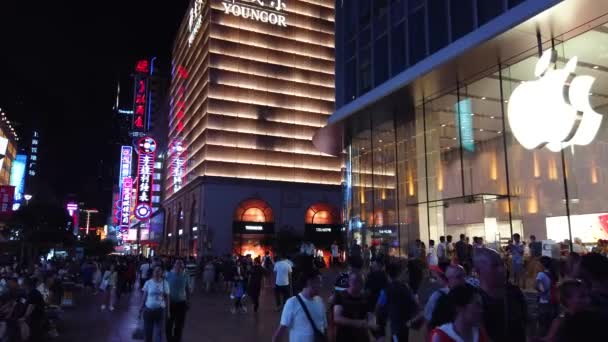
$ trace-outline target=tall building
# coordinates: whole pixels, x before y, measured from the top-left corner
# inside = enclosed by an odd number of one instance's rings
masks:
[[[456,1],[339,1],[337,8],[337,109],[314,138],[315,146],[327,153],[346,151],[345,202],[348,237],[353,242],[384,245],[393,255],[405,255],[413,239],[436,240],[443,235],[478,237],[491,244],[505,244],[514,232],[556,242],[578,239],[589,245],[608,237],[607,184],[608,161],[605,157],[608,140],[608,128],[605,115],[608,111],[608,53],[608,3],[590,0]]]
[[[325,124],[334,107],[334,5],[332,0],[315,0],[253,1],[193,0],[184,18],[174,43],[170,103],[168,170],[165,183],[166,201],[166,246],[169,251],[185,254],[211,247],[214,253],[254,251],[255,255],[265,247],[259,242],[284,228],[302,236],[307,226],[304,213],[315,205],[323,208],[327,218],[322,224],[340,224],[340,217],[330,217],[340,205],[341,159],[317,151],[312,144],[313,133]]]

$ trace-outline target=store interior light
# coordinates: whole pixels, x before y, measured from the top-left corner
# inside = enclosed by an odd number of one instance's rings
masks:
[[[595,70],[599,69],[599,66],[594,66],[593,69],[597,69]]]

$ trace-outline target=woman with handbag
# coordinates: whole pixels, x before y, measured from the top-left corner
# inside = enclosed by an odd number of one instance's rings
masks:
[[[163,272],[161,266],[156,266],[153,271],[152,278],[146,281],[143,288],[144,294],[140,313],[143,317],[145,337],[145,342],[162,342],[165,329],[165,320],[169,314],[169,285],[167,281],[162,278]]]

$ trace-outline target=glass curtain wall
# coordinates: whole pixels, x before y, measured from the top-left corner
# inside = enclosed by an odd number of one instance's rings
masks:
[[[554,130],[560,118],[541,104],[528,111],[531,124],[520,125],[514,107],[528,106],[531,102],[513,103],[521,100],[514,93],[516,88],[538,80],[534,75],[539,56],[530,49],[527,58],[498,65],[491,71],[471,80],[454,80],[454,86],[439,96],[424,99],[415,105],[404,99],[386,99],[394,110],[372,109],[357,116],[348,123],[348,152],[351,188],[348,198],[350,236],[360,244],[385,248],[391,255],[405,255],[415,238],[427,242],[442,235],[482,237],[488,245],[505,245],[513,233],[521,233],[526,239],[533,234],[540,240],[550,239],[558,242],[580,240],[584,244],[593,244],[599,239],[608,239],[608,194],[605,190],[608,183],[608,124],[603,114],[608,114],[608,26],[603,25],[567,41],[554,39],[555,63],[550,65],[550,70],[562,70],[570,60],[577,56],[577,67],[558,93],[555,101],[561,100],[562,93],[584,92],[583,100],[572,102],[575,95],[563,98],[567,106],[578,106],[578,119],[571,128],[578,144],[559,143],[546,146],[540,140],[537,148],[526,149],[511,130],[539,132]],[[570,84],[578,76],[591,76],[590,83]],[[577,130],[598,132],[587,137]]]

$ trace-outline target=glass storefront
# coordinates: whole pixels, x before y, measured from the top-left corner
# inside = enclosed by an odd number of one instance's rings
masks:
[[[346,125],[347,156],[345,205],[349,237],[362,245],[377,246],[394,255],[406,255],[408,246],[415,238],[427,242],[442,235],[481,237],[488,243],[505,244],[513,233],[558,241],[580,239],[585,243],[595,243],[599,239],[608,239],[608,120],[602,116],[608,114],[608,25],[602,25],[566,41],[557,37],[553,40],[554,60],[539,78],[534,75],[540,58],[532,45],[517,60],[505,62],[471,80],[454,80],[453,87],[436,96],[413,100],[392,98],[350,118]],[[561,83],[546,81],[560,70],[572,67],[574,62],[578,65],[565,75]],[[548,137],[560,135],[562,144],[543,140]],[[551,95],[545,84],[559,90]],[[536,149],[522,139],[531,140]],[[542,48],[551,51],[549,43]],[[514,97],[515,89],[523,86]],[[596,124],[599,128],[594,136]]]

